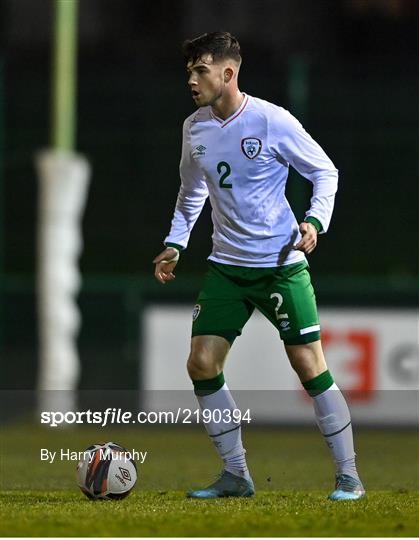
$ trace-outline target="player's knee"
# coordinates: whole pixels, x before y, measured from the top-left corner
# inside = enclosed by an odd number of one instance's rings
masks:
[[[214,378],[223,371],[224,362],[230,346],[228,342],[224,338],[217,336],[196,336],[192,338],[191,349],[187,364],[187,368],[189,375],[192,380],[202,380]]]
[[[197,349],[199,350],[192,350],[189,356],[187,363],[187,370],[189,375],[192,380],[199,380],[208,379],[213,377],[214,367],[208,354],[205,351]]]
[[[302,382],[309,380],[317,376],[321,373],[325,371],[327,367],[321,346],[320,341],[311,343],[299,345],[286,346],[286,350],[292,367],[299,377]]]
[[[222,360],[218,361],[216,348],[210,346],[209,343],[203,340],[193,340],[189,357],[187,363],[188,374],[192,380],[203,380],[212,378],[218,375],[219,372],[222,371]]]

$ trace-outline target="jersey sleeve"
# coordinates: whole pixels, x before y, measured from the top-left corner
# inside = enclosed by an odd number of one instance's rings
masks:
[[[291,165],[304,177],[313,184],[313,193],[311,199],[310,209],[306,213],[306,217],[316,218],[322,226],[322,232],[327,232],[331,220],[338,183],[338,171],[330,159],[319,145],[305,130],[299,121],[288,112],[280,108],[276,108],[277,110],[270,115],[269,128],[270,145],[280,161]]]
[[[181,183],[169,234],[164,241],[165,244],[176,244],[186,249],[192,229],[201,212],[208,194],[208,189],[202,172],[196,165],[191,156],[190,133],[190,122],[188,118],[184,123],[183,130],[182,152],[179,170],[180,172]]]

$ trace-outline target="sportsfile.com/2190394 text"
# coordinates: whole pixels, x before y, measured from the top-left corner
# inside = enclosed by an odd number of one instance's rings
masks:
[[[85,411],[44,411],[40,413],[40,422],[51,427],[56,427],[63,424],[94,424],[102,426],[113,424],[168,424],[219,423],[250,423],[252,419],[249,408],[243,411],[239,409],[192,409],[180,407],[172,411],[142,411],[135,413],[117,408],[108,408],[102,411],[93,411],[89,409]]]

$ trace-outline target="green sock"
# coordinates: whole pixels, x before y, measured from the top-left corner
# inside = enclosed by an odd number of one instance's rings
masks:
[[[223,386],[225,382],[223,371],[214,378],[203,380],[192,380],[194,387],[195,394],[198,396],[203,396],[212,394],[219,390]]]
[[[332,386],[334,382],[333,378],[328,370],[327,370],[312,379],[302,383],[305,389],[312,398],[322,393]]]

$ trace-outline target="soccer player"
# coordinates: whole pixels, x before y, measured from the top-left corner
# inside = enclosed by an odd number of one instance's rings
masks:
[[[318,234],[328,231],[337,187],[338,172],[330,159],[293,116],[283,108],[241,92],[237,86],[241,59],[239,42],[228,32],[214,32],[186,41],[183,46],[192,97],[198,109],[184,121],[180,171],[181,183],[170,231],[164,242],[166,249],[155,258],[155,277],[163,284],[172,280],[180,252],[186,248],[193,227],[208,196],[212,207],[213,247],[206,276],[193,313],[191,349],[187,367],[201,410],[234,410],[236,405],[224,379],[223,368],[229,349],[256,307],[278,330],[291,364],[312,400],[318,426],[332,452],[336,467],[335,490],[328,496],[332,500],[360,499],[365,493],[356,469],[350,414],[345,400],[327,367],[321,346],[319,321],[306,258],[316,247]],[[189,492],[190,497],[207,499],[228,496],[252,496],[254,487],[246,462],[239,424],[233,418],[223,417],[221,422],[210,422],[205,426],[224,464],[220,477],[209,487]],[[285,197],[285,187],[290,165],[313,184],[311,204],[303,223],[298,224]]]

